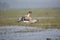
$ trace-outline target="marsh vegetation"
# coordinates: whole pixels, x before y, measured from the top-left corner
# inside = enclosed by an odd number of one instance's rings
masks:
[[[6,25],[10,26],[13,25],[26,26],[33,26],[45,28],[60,28],[60,8],[38,8],[34,9],[11,9],[4,10],[0,10],[0,26],[8,26]],[[27,24],[22,22],[18,23],[17,21],[18,17],[20,17],[26,14],[29,10],[33,11],[32,12],[32,16],[31,14],[32,18],[39,20],[37,21],[39,22],[32,24]]]

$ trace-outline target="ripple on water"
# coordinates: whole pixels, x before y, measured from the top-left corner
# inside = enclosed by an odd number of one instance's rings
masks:
[[[51,40],[49,39],[54,40],[60,40],[60,29],[48,29],[44,30],[46,29],[41,29],[34,27],[30,27],[18,26],[8,26],[10,27],[7,26],[5,27],[0,27],[0,40],[49,40],[47,39]]]

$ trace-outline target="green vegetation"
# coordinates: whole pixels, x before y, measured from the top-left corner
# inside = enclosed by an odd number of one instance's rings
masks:
[[[14,17],[21,16],[27,14],[28,11],[31,10],[32,12],[32,16],[34,17],[38,16],[36,17],[60,17],[60,9],[56,8],[55,9],[51,8],[47,9],[49,8],[44,9],[42,8],[38,9],[39,8],[35,9],[11,9],[4,10],[0,10],[0,18],[5,18],[9,17],[7,18],[11,17],[9,18]]]
[[[26,26],[35,26],[33,27],[37,26],[36,27],[49,28],[60,28],[60,8],[43,8],[45,9],[41,8],[40,9],[36,8],[38,9],[15,9],[4,10],[0,10],[0,26],[8,26],[6,25],[10,26],[13,25]],[[33,18],[36,17],[53,17],[55,18],[34,18],[37,19],[38,21],[39,22],[32,24],[27,24],[22,22],[18,23],[17,21],[17,17],[22,16],[26,14],[28,14],[26,13],[30,10],[33,12],[32,15]]]

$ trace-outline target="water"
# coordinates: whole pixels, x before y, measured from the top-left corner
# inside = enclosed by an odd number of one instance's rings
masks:
[[[43,29],[34,27],[30,27],[18,26],[2,26],[4,27],[0,27],[0,40],[47,40],[47,38],[50,40],[60,40],[60,29]]]

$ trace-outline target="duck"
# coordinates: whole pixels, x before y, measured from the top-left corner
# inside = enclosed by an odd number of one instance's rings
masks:
[[[30,11],[26,14],[28,15],[23,16],[20,18],[18,18],[18,23],[21,22],[28,23],[33,24],[31,23],[36,23],[37,21],[37,20],[32,18],[31,15],[32,11]]]

